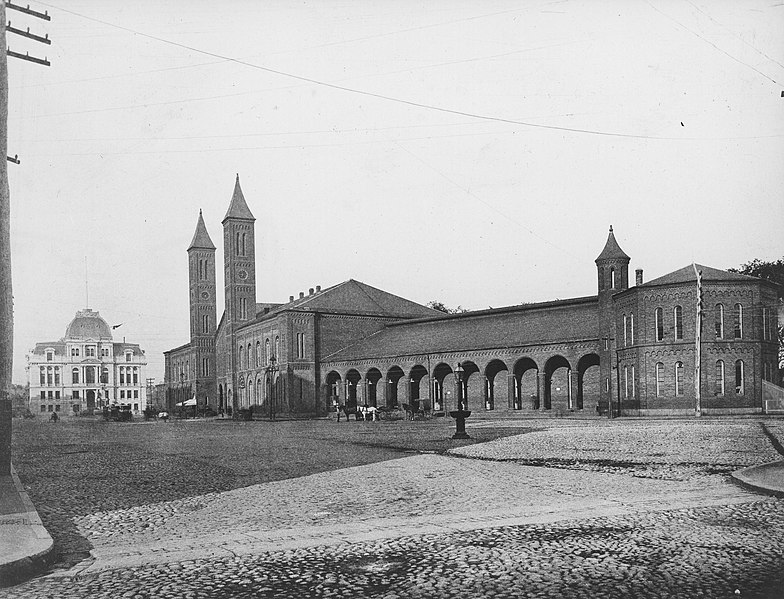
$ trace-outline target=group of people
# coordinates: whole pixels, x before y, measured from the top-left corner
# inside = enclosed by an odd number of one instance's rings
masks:
[[[366,404],[352,407],[343,405],[336,401],[332,402],[337,415],[337,421],[340,422],[341,417],[341,413],[345,414],[347,421],[350,414],[355,414],[357,421],[361,416],[364,421],[376,421],[380,420],[380,413],[377,407]]]

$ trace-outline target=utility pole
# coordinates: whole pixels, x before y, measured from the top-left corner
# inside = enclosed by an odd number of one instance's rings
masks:
[[[47,36],[43,37],[10,26],[6,19],[6,7],[49,21],[49,14],[36,12],[28,7],[20,7],[4,0],[0,4],[0,17],[2,21],[0,40],[2,47],[8,49],[0,58],[0,152],[7,157],[6,161],[0,160],[0,476],[8,476],[11,472],[11,459],[12,407],[9,393],[11,385],[13,362],[13,305],[11,267],[10,228],[10,193],[8,179],[8,162],[20,163],[17,154],[12,158],[7,155],[8,139],[8,68],[7,57],[11,56],[39,64],[50,66],[46,58],[42,59],[11,51],[7,44],[6,31],[46,44],[51,43]]]
[[[695,330],[695,398],[696,402],[695,407],[695,416],[701,417],[701,341],[702,319],[702,272],[697,270],[696,264],[693,263],[693,268],[695,273],[697,285],[696,317]]]

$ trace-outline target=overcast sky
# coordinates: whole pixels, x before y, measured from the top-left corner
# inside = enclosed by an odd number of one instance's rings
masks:
[[[619,243],[648,280],[697,261],[720,269],[782,256],[784,161],[784,3],[776,0],[468,1],[208,1],[30,0],[33,8],[50,13],[50,23],[7,9],[12,26],[50,35],[51,47],[9,34],[9,48],[50,59],[50,68],[10,58],[9,154],[19,154],[21,165],[10,164],[15,312],[14,382],[26,382],[25,355],[36,342],[60,339],[74,314],[88,304],[116,328],[114,340],[139,343],[149,356],[149,376],[163,380],[163,351],[189,341],[187,254],[200,208],[222,263],[222,227],[237,172],[256,222],[258,301],[282,302],[316,284],[325,287],[353,278],[421,303],[434,300],[475,309],[595,294],[595,260],[613,224]]]

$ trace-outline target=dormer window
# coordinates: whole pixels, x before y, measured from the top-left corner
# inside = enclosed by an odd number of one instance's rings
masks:
[[[51,350],[47,350],[46,353],[46,361],[50,362],[53,361],[54,357],[54,352]]]
[[[132,352],[126,352],[125,355],[125,361],[127,362],[131,362],[132,360]]]

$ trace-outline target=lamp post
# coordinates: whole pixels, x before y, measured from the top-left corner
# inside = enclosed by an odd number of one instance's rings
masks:
[[[180,405],[180,410],[184,409],[183,400],[183,392],[185,375],[184,372],[180,372],[179,378],[180,380],[178,396],[179,401]],[[186,414],[187,417],[187,411]]]
[[[457,410],[450,412],[450,416],[456,420],[456,431],[451,439],[469,439],[470,437],[465,431],[465,420],[472,412],[464,409],[463,392],[463,380],[464,370],[459,362],[455,370],[455,375],[457,383]]]
[[[269,392],[268,397],[270,420],[271,421],[275,420],[275,373],[277,370],[277,361],[274,354],[269,357],[269,364],[266,369],[267,373],[267,378],[269,382]]]

